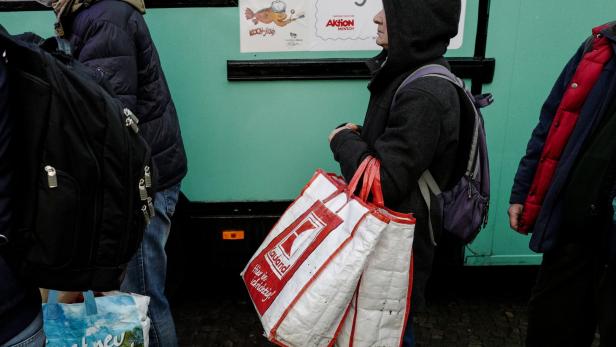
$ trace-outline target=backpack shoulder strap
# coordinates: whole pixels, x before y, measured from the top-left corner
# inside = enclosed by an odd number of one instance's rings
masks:
[[[427,77],[437,77],[442,78],[448,80],[455,85],[463,89],[464,89],[464,84],[462,80],[461,80],[445,67],[441,65],[437,64],[431,64],[420,67],[416,70],[407,77],[400,85],[395,92],[392,104],[393,106],[396,102],[396,99],[401,90],[402,90],[411,83],[420,78]]]
[[[421,176],[418,181],[418,184],[421,196],[426,204],[428,211],[428,218],[429,234],[431,242],[435,246],[437,245],[434,234],[431,218],[431,192],[437,196],[441,193],[440,187],[438,185],[436,181],[431,174],[429,170],[425,170]]]

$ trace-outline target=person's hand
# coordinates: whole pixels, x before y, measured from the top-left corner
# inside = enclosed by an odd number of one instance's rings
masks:
[[[333,139],[340,131],[348,129],[353,131],[357,133],[359,132],[359,128],[356,124],[350,123],[348,123],[343,126],[337,128],[333,130],[330,134],[328,138],[328,139],[330,143]]]
[[[82,302],[84,300],[81,292],[69,292],[59,291],[58,294],[58,303],[70,304]],[[47,302],[48,298],[49,290],[45,289],[40,289],[41,295],[43,302]]]
[[[61,303],[70,304],[83,302],[84,300],[81,292],[60,292],[58,296],[58,302]]]
[[[523,209],[523,205],[521,204],[511,204],[509,209],[508,212],[510,224],[510,227],[514,230],[522,234],[526,235],[528,233],[519,231],[519,224],[520,218],[522,214]]]

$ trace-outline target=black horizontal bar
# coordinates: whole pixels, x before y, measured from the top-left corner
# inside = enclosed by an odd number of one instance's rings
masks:
[[[326,80],[349,79],[368,79],[372,77],[365,59],[284,59],[282,60],[227,60],[227,80],[232,81],[256,81],[289,80]],[[495,58],[447,58],[454,73],[461,78],[470,79],[477,83],[490,83],[493,79],[495,67]]]
[[[238,7],[238,0],[145,0],[146,8],[173,8],[196,7]]]
[[[231,60],[227,61],[227,77],[229,81],[272,80],[300,80],[347,79],[365,79],[370,77],[370,72],[366,64],[366,59],[284,59],[282,60],[249,60],[235,61]]]
[[[174,8],[197,7],[237,7],[238,3],[238,0],[145,0],[146,8]],[[0,12],[36,11],[50,11],[50,9],[34,1],[30,0],[28,1],[0,1]]]
[[[186,211],[192,218],[205,219],[231,219],[242,218],[246,219],[261,218],[276,218],[280,217],[293,201],[253,201],[251,202],[189,202],[189,206]]]

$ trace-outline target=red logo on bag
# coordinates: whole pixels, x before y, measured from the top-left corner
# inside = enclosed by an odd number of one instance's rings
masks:
[[[259,313],[263,315],[288,281],[302,264],[331,232],[342,223],[341,219],[318,200],[313,206],[282,232],[250,263],[244,275],[244,281]]]
[[[274,273],[280,280],[295,263],[307,248],[311,245],[314,240],[325,227],[325,223],[318,218],[313,212],[306,216],[303,221],[277,244],[271,251],[266,254],[266,259]]]

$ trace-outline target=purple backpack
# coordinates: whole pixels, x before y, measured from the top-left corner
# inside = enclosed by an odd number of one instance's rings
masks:
[[[464,82],[442,65],[431,64],[421,67],[404,80],[396,92],[396,96],[405,86],[420,78],[431,77],[446,79],[456,86],[460,96],[461,118],[461,128],[469,131],[467,143],[469,147],[466,153],[468,160],[464,173],[450,190],[442,191],[428,169],[425,171],[418,181],[421,194],[428,208],[430,236],[434,245],[436,245],[430,214],[431,198],[431,193],[435,195],[441,211],[442,226],[445,231],[455,235],[466,243],[473,241],[479,232],[487,224],[490,192],[489,167],[485,130],[482,116],[479,109],[490,105],[493,100],[491,94],[485,94],[475,97],[464,87]]]

